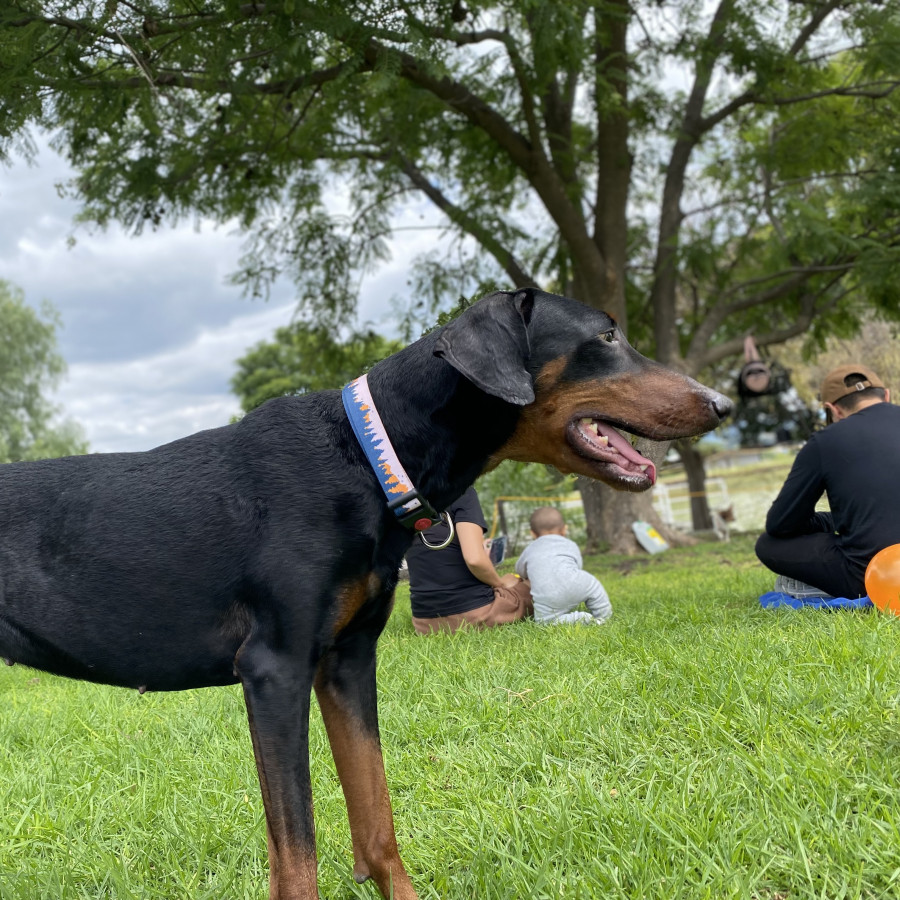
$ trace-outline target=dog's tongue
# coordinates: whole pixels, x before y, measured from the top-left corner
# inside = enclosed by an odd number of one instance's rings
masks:
[[[636,467],[646,467],[645,472],[654,485],[656,481],[656,469],[652,461],[642,456],[621,433],[611,426],[596,419],[598,435],[607,438],[610,447],[614,447],[618,453]]]

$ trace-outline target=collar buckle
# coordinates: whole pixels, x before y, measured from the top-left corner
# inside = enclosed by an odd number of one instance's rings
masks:
[[[422,532],[440,520],[440,516],[430,504],[425,497],[421,495],[417,489],[413,489],[394,499],[388,501],[388,509],[395,514],[398,522],[406,527],[418,532]],[[413,503],[412,508],[405,510],[401,509]]]

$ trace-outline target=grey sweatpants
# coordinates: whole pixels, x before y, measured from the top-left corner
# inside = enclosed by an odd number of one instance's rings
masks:
[[[547,624],[556,624],[584,622],[601,624],[612,616],[612,608],[608,594],[599,580],[585,570],[571,570],[561,574],[557,581],[555,596],[551,598],[543,597],[541,601],[534,599],[534,617],[536,622]],[[579,610],[571,611],[584,602],[589,612]]]

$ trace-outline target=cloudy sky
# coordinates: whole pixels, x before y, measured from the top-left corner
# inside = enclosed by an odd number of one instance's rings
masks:
[[[270,338],[276,328],[291,321],[294,310],[292,285],[278,284],[268,302],[248,299],[226,282],[241,251],[241,238],[231,229],[189,224],[131,238],[118,228],[94,232],[72,224],[78,205],[60,197],[56,186],[70,175],[65,162],[48,149],[42,149],[33,167],[18,159],[11,167],[0,166],[0,277],[22,288],[30,305],[49,299],[62,315],[59,348],[68,363],[68,373],[56,397],[66,415],[80,422],[94,452],[144,450],[195,431],[227,423],[239,407],[229,388],[235,360],[257,341]],[[364,283],[359,316],[384,332],[391,330],[389,298],[403,292],[405,252],[395,252],[393,261]],[[434,240],[434,232],[418,233],[415,242]]]

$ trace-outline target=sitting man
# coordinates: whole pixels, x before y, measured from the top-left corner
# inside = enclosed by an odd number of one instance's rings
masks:
[[[864,575],[870,559],[883,548],[900,542],[900,409],[890,403],[890,394],[874,371],[858,363],[839,367],[828,374],[822,384],[821,397],[826,413],[827,427],[811,437],[798,454],[782,488],[767,515],[765,532],[756,543],[757,557],[777,575],[775,590],[801,597],[824,596],[855,598],[865,595]],[[823,493],[827,496],[831,513],[814,511]]]
[[[413,628],[422,635],[443,630],[453,632],[465,624],[480,629],[514,622],[533,614],[533,606],[528,583],[513,574],[499,576],[484,545],[484,534],[488,529],[475,489],[470,487],[448,510],[457,534],[445,549],[431,550],[416,537],[406,555],[409,572]],[[429,544],[440,544],[447,537],[447,526],[440,522],[423,533]]]

